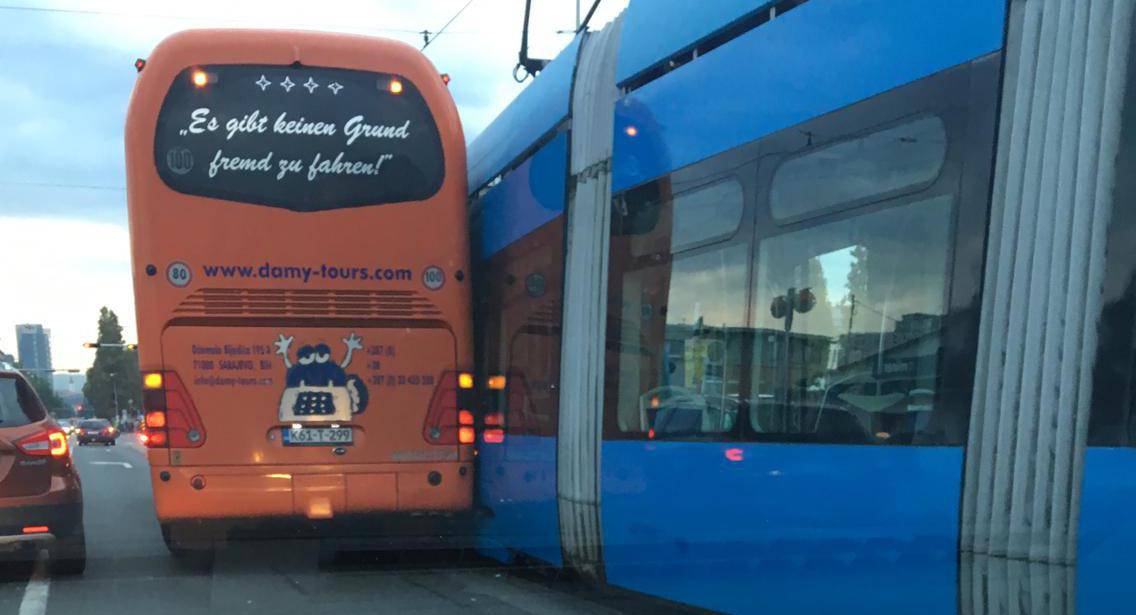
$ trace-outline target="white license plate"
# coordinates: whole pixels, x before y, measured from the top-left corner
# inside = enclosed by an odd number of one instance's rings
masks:
[[[282,430],[283,436],[283,444],[287,446],[320,445],[334,445],[353,444],[353,433],[351,428],[329,428],[305,427],[300,429],[285,428]]]

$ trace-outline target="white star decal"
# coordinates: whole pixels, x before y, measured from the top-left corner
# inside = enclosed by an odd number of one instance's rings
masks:
[[[318,88],[319,84],[315,82],[310,76],[307,81],[302,86],[308,89],[309,93],[314,93],[314,90]]]
[[[261,88],[262,91],[265,91],[268,86],[273,84],[269,81],[268,81],[264,75],[262,74],[259,79],[254,83]]]
[[[295,83],[291,82],[290,78],[286,76],[284,80],[279,84],[287,91],[285,92],[290,92],[291,88],[295,86]]]
[[[333,82],[327,86],[333,93],[333,95],[337,95],[339,90],[345,87],[337,82]]]

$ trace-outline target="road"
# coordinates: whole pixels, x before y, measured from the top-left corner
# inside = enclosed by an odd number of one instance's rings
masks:
[[[313,540],[233,542],[218,550],[211,564],[187,564],[169,557],[154,516],[144,450],[127,434],[115,447],[75,447],[74,456],[84,485],[88,559],[87,572],[79,578],[50,578],[43,563],[0,565],[0,613],[88,615],[267,613],[277,615],[324,612],[351,613],[576,613],[617,612],[588,589],[496,566],[477,559],[460,562],[451,554],[376,555],[320,566],[318,544]]]

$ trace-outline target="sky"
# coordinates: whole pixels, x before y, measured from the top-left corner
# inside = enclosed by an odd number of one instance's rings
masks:
[[[93,340],[99,308],[105,304],[118,314],[128,341],[135,341],[125,196],[122,133],[127,103],[136,74],[133,64],[170,33],[196,27],[300,28],[397,38],[421,47],[423,30],[438,31],[469,0],[325,0],[315,3],[280,0],[198,0],[182,3],[135,0],[37,3],[27,0],[0,0],[0,351],[16,353],[14,325],[39,322],[52,330],[53,364],[58,369],[87,369],[95,356],[81,344]],[[458,105],[467,139],[472,140],[528,84],[516,84],[511,75],[518,56],[524,0],[474,0],[424,52],[440,71],[451,74],[450,89]],[[575,0],[533,0],[530,30],[530,57],[553,58],[570,40],[576,18]],[[600,28],[624,8],[628,0],[602,0],[591,25]]]

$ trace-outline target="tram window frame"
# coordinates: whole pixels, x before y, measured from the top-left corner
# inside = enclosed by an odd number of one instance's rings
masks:
[[[854,134],[842,135],[834,139],[812,144],[809,148],[782,159],[772,173],[768,189],[769,211],[774,220],[782,226],[811,219],[847,209],[854,209],[862,205],[912,194],[917,194],[934,185],[945,171],[948,156],[951,146],[951,136],[942,117],[937,113],[918,112],[881,125],[868,127]],[[865,142],[882,134],[929,119],[936,119],[946,141],[942,146],[940,159],[933,174],[920,181],[901,185],[885,190],[869,192],[814,208],[809,208],[785,215],[779,214],[776,202],[777,182],[789,166],[809,159],[820,154],[860,142]],[[817,133],[808,128],[800,128],[811,144]]]
[[[730,241],[749,241],[751,253],[749,287],[754,288],[758,267],[755,259],[762,239],[947,194],[953,197],[946,266],[934,417],[934,434],[906,444],[915,446],[964,445],[968,431],[977,343],[986,235],[988,230],[990,186],[994,163],[994,135],[1001,66],[1000,54],[993,53],[736,147],[613,196],[614,217],[624,199],[638,198],[667,184],[710,183],[729,168],[740,175],[746,189],[746,207],[741,227]],[[832,143],[879,130],[928,114],[938,115],[945,125],[948,143],[945,159],[935,181],[914,191],[909,187],[816,212],[796,221],[774,219],[769,201],[772,174],[785,159],[817,146],[816,135],[832,135],[824,143]],[[619,230],[613,218],[612,256],[609,260],[609,300],[603,434],[606,440],[648,440],[648,433],[620,430],[618,400],[619,366],[611,361],[620,351],[620,288],[625,269],[619,269],[615,251]],[[836,444],[847,443],[785,434],[769,437],[753,432],[748,417],[738,420],[733,431],[712,436],[655,438],[659,441],[724,441]],[[753,293],[747,300],[747,326],[754,327]]]

